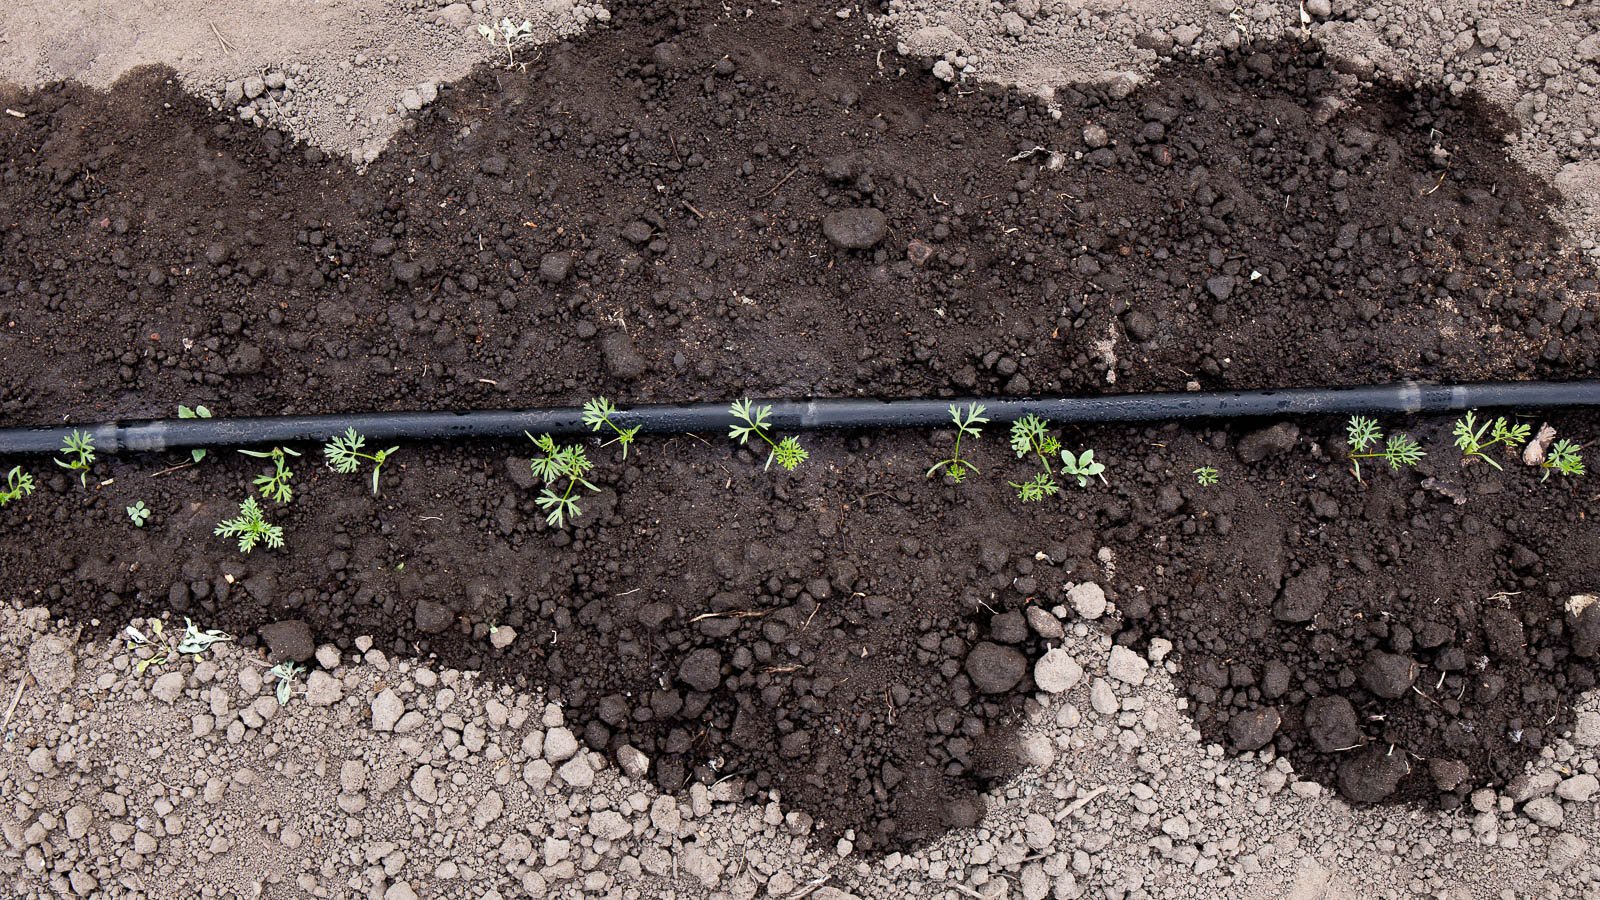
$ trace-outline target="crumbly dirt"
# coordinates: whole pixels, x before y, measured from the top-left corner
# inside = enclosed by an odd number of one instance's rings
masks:
[[[1082,84],[1048,100],[948,86],[922,67],[880,52],[882,36],[832,10],[765,10],[749,17],[660,8],[618,10],[611,27],[543,49],[525,70],[484,69],[439,91],[383,155],[361,170],[221,113],[184,92],[170,71],[143,69],[105,93],[60,85],[5,95],[0,412],[9,422],[168,414],[177,403],[206,403],[221,414],[571,402],[601,392],[628,401],[745,394],[993,394],[1355,382],[1392,378],[1569,377],[1593,372],[1597,354],[1594,275],[1553,217],[1554,194],[1503,160],[1504,119],[1476,96],[1350,82],[1313,42],[1249,46],[1166,61],[1145,85]],[[1068,485],[1065,502],[1026,508],[1003,482],[1027,476],[994,433],[968,449],[984,473],[960,488],[922,477],[951,435],[845,434],[807,437],[813,460],[792,477],[713,434],[644,442],[625,458],[593,447],[599,493],[565,530],[544,525],[524,446],[406,447],[378,499],[320,466],[313,447],[297,465],[297,500],[270,513],[289,528],[289,547],[238,558],[209,532],[248,489],[252,461],[214,458],[186,468],[178,458],[102,461],[89,488],[35,465],[42,492],[0,513],[0,562],[16,593],[104,637],[137,615],[186,615],[307,658],[313,643],[421,657],[559,702],[592,767],[646,763],[653,789],[760,805],[778,793],[783,830],[809,831],[865,864],[952,875],[943,846],[970,841],[969,889],[1043,878],[1177,896],[1186,890],[1252,889],[1244,842],[1193,840],[1200,820],[1140,819],[1155,797],[1128,794],[1137,813],[1115,835],[1157,826],[1150,846],[1185,878],[1135,888],[1115,879],[1119,848],[1088,838],[1081,871],[1025,816],[1021,844],[1043,855],[1010,857],[996,829],[1043,783],[1060,802],[1072,780],[1042,781],[1036,725],[1079,726],[1048,694],[1066,643],[1092,674],[1067,688],[1114,721],[1101,750],[1160,781],[1169,763],[1139,751],[1156,727],[1118,697],[1144,686],[1136,655],[1175,667],[1184,708],[1220,757],[1224,745],[1363,800],[1418,801],[1464,823],[1452,836],[1520,848],[1525,824],[1590,817],[1593,805],[1525,780],[1555,764],[1563,779],[1592,769],[1578,695],[1595,683],[1579,624],[1562,608],[1594,589],[1585,482],[1468,465],[1449,449],[1448,421],[1385,422],[1421,437],[1432,453],[1418,470],[1346,472],[1340,422],[1307,420],[1263,430],[1067,429],[1110,462],[1106,484]],[[1339,695],[1351,703],[1349,730],[1307,723],[1314,702]],[[351,891],[393,888],[395,874],[333,868]],[[1544,868],[1577,845],[1531,830]],[[614,840],[582,869],[629,874]],[[1593,415],[1561,415],[1562,435],[1593,435]],[[1397,693],[1368,670],[1417,666]],[[465,732],[441,719],[438,752],[452,754]],[[157,511],[142,531],[122,513],[135,499]],[[1192,483],[1191,469],[1211,464],[1222,485]]]
[[[477,0],[471,3],[396,3],[379,0],[266,0],[245,4],[192,0],[165,0],[159,3],[108,3],[97,0],[9,0],[0,11],[0,81],[28,87],[62,79],[106,89],[137,67],[160,63],[172,67],[186,90],[209,98],[218,110],[251,123],[282,129],[335,154],[366,163],[375,158],[412,111],[436,97],[439,84],[460,78],[493,51],[476,29],[511,15],[531,26],[520,52],[523,59],[537,55],[537,46],[579,32],[591,21],[610,16],[601,4],[576,4],[568,0]]]
[[[1592,797],[1600,713],[1590,700],[1573,737],[1546,746],[1513,792],[1480,791],[1463,813],[1420,815],[1410,807],[1351,807],[1271,754],[1229,755],[1194,731],[1170,680],[1178,666],[1154,644],[1150,671],[1135,685],[1107,675],[1109,639],[1084,622],[1068,623],[1061,650],[1082,663],[1084,676],[1064,693],[1034,695],[1020,742],[1025,769],[983,797],[990,812],[979,828],[952,831],[925,848],[868,860],[846,839],[827,839],[775,789],[744,801],[746,776],[737,773],[674,797],[580,744],[560,705],[435,661],[392,658],[359,639],[349,653],[322,646],[311,683],[299,676],[284,707],[262,656],[223,642],[203,655],[139,669],[152,650],[83,636],[41,608],[0,607],[0,790],[0,882],[10,897],[441,898],[587,897],[654,898],[1000,898],[1004,897],[1313,898],[1499,896],[1513,883],[1521,896],[1586,898],[1600,885],[1599,829]],[[171,618],[164,629],[169,643],[184,624]],[[149,637],[153,622],[130,622]]]
[[[1600,182],[1600,6],[1574,0],[1434,0],[1425,4],[1355,2],[1351,0],[1239,3],[1226,0],[1027,0],[1000,4],[975,0],[890,0],[884,8],[905,52],[944,61],[946,77],[997,82],[1050,96],[1062,85],[1090,81],[1126,90],[1153,74],[1173,53],[1206,52],[1267,40],[1312,40],[1336,57],[1342,90],[1350,91],[1377,77],[1458,94],[1476,93],[1512,118],[1505,125],[1508,156],[1557,185],[1565,195],[1560,213],[1591,257],[1600,258],[1600,206],[1593,201]]]

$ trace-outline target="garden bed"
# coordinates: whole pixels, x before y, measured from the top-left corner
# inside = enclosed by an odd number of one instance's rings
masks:
[[[365,173],[209,112],[158,69],[137,73],[106,95],[64,85],[2,99],[28,115],[0,129],[0,413],[7,424],[158,415],[203,402],[220,415],[525,406],[605,395],[627,403],[743,396],[1020,394],[1581,376],[1597,365],[1595,275],[1565,251],[1544,188],[1504,162],[1498,117],[1476,102],[1387,87],[1356,90],[1311,46],[1281,46],[1167,64],[1152,85],[1063,89],[1058,122],[1042,100],[939,83],[861,23],[800,5],[748,24],[714,11],[623,10],[611,29],[529,56],[526,70],[486,68],[448,91]],[[1315,420],[1276,433],[1179,427],[1068,429],[1066,446],[1096,448],[1108,481],[1025,506],[1005,483],[1031,474],[994,427],[969,450],[982,472],[958,487],[924,479],[951,433],[807,436],[811,459],[790,476],[714,434],[642,440],[626,458],[592,449],[600,492],[568,530],[545,525],[524,445],[408,446],[386,470],[380,499],[302,447],[283,551],[240,555],[211,531],[243,499],[257,462],[229,453],[174,471],[182,457],[101,460],[87,489],[48,463],[31,465],[42,490],[0,512],[0,564],[14,593],[108,630],[136,615],[169,611],[245,634],[273,620],[305,619],[322,641],[374,634],[385,652],[423,654],[544,685],[596,746],[643,749],[665,788],[739,772],[862,846],[895,847],[974,820],[979,786],[1015,767],[1009,746],[1031,679],[985,695],[966,673],[970,649],[989,640],[1036,659],[1047,642],[1015,614],[1061,603],[1066,582],[1104,585],[1120,642],[1171,639],[1202,731],[1228,742],[1236,716],[1280,709],[1276,748],[1329,784],[1355,747],[1322,753],[1308,741],[1302,710],[1324,693],[1351,699],[1362,745],[1412,760],[1393,797],[1459,802],[1471,786],[1503,778],[1562,726],[1569,697],[1594,683],[1559,604],[1596,586],[1589,482],[1459,463],[1446,421],[1400,422],[1430,453],[1417,470],[1348,472],[1340,422]],[[1418,661],[1417,690],[1386,700],[1363,687],[1360,670],[1379,648]],[[1284,592],[1320,598],[1311,620],[1286,623],[1272,611]],[[1586,442],[1600,427],[1592,413],[1553,419],[1561,434]],[[1460,761],[1468,774],[1440,790],[1427,759]],[[140,530],[122,512],[137,499],[155,512]],[[518,632],[509,648],[491,649],[490,626]],[[1217,467],[1218,485],[1195,484],[1198,466]]]

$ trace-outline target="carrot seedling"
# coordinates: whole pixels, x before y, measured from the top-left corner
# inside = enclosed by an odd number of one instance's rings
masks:
[[[608,426],[617,436],[601,446],[608,446],[613,443],[620,444],[624,460],[630,447],[641,427],[624,428],[618,425],[612,416],[620,411],[606,398],[600,397],[588,401],[583,405],[582,419],[585,425],[597,432]]]
[[[957,429],[952,457],[939,461],[928,470],[926,477],[930,478],[942,468],[956,484],[960,484],[969,472],[981,472],[976,466],[961,457],[961,444],[964,437],[970,437],[975,440],[981,436],[981,425],[990,421],[983,416],[985,406],[973,403],[964,412],[954,405],[949,406],[949,414]]]
[[[1347,432],[1351,450],[1349,457],[1352,463],[1352,471],[1358,482],[1362,480],[1360,472],[1360,460],[1368,458],[1384,459],[1397,471],[1401,466],[1415,466],[1426,454],[1417,442],[1405,434],[1397,433],[1385,438],[1376,421],[1368,417],[1354,416],[1349,421]],[[1377,448],[1380,441],[1383,445]]]
[[[1579,445],[1570,440],[1563,439],[1556,442],[1550,449],[1545,460],[1539,465],[1543,471],[1542,481],[1547,479],[1554,472],[1569,477],[1585,475],[1586,470],[1581,455]]]
[[[75,430],[63,440],[63,454],[69,457],[69,462],[58,459],[53,460],[57,465],[67,470],[77,472],[82,486],[86,487],[88,470],[95,459],[94,444],[92,435]]]
[[[389,458],[398,451],[399,447],[393,447],[371,454],[363,452],[366,438],[350,426],[344,435],[333,438],[324,448],[328,466],[332,469],[343,474],[352,474],[359,470],[363,460],[373,463],[372,480],[372,492],[375,497],[379,492],[379,480],[382,467]]]
[[[0,508],[12,502],[30,494],[35,490],[35,484],[31,474],[24,471],[20,466],[15,466],[7,473],[5,490],[0,490]]]
[[[1502,471],[1502,466],[1484,452],[1497,444],[1507,448],[1526,442],[1531,434],[1531,425],[1526,423],[1510,424],[1506,418],[1500,417],[1479,425],[1476,421],[1474,411],[1469,411],[1464,418],[1455,423],[1453,431],[1456,447],[1461,450],[1465,458],[1477,458]]]
[[[567,518],[576,518],[582,514],[574,493],[580,486],[592,492],[598,492],[599,488],[585,479],[585,475],[593,466],[582,447],[577,445],[558,445],[549,434],[543,434],[536,438],[527,434],[543,455],[530,460],[533,474],[546,483],[535,503],[547,513],[546,523],[554,527],[564,527]],[[565,488],[558,495],[552,486],[566,480]]]
[[[1025,502],[1036,502],[1060,492],[1049,459],[1061,452],[1060,440],[1047,432],[1048,422],[1031,414],[1014,422],[1011,431],[1011,446],[1018,458],[1024,458],[1030,454],[1036,455],[1043,470],[1030,480],[1022,483],[1008,483],[1017,490],[1019,499]]]
[[[730,426],[730,438],[736,440],[742,445],[747,443],[751,435],[755,435],[769,445],[770,449],[765,468],[769,469],[774,460],[785,469],[792,471],[809,458],[808,452],[803,449],[795,437],[789,436],[776,443],[768,434],[772,409],[770,405],[755,407],[748,397],[731,403],[730,413],[745,424]]]
[[[292,501],[293,492],[289,483],[294,474],[287,464],[287,456],[300,457],[298,452],[284,448],[275,447],[269,451],[240,450],[240,453],[254,458],[267,459],[273,463],[274,471],[257,476],[253,481],[263,497],[280,504],[287,504]]]

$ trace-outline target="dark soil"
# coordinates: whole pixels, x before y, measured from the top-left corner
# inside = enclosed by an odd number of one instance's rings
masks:
[[[964,86],[951,92],[854,20],[796,3],[741,18],[695,7],[624,8],[610,30],[544,51],[526,72],[486,69],[450,90],[366,173],[212,114],[159,69],[138,72],[104,95],[67,85],[2,98],[29,117],[0,124],[0,418],[9,423],[170,415],[178,403],[205,403],[221,414],[538,405],[606,394],[626,403],[755,395],[955,395],[1233,387],[1592,375],[1598,355],[1594,275],[1564,248],[1543,187],[1505,162],[1496,114],[1431,92],[1375,86],[1338,105],[1342,78],[1314,47],[1279,47],[1172,63],[1132,97],[1068,87],[1057,122],[1037,100]],[[133,615],[170,611],[246,634],[274,620],[306,619],[320,641],[375,634],[382,649],[529,680],[561,698],[593,747],[644,749],[665,788],[738,774],[868,849],[910,845],[981,814],[977,789],[1015,767],[1008,745],[1031,680],[982,694],[967,673],[975,646],[994,680],[1044,648],[1015,614],[1030,602],[1053,608],[1068,581],[1100,579],[1120,608],[1119,641],[1173,640],[1201,729],[1255,743],[1268,705],[1283,717],[1274,742],[1302,770],[1368,799],[1436,797],[1453,805],[1473,786],[1502,779],[1565,725],[1568,700],[1596,680],[1559,605],[1597,582],[1592,486],[1458,462],[1444,421],[1406,423],[1433,453],[1417,471],[1348,473],[1336,421],[1306,421],[1271,432],[1167,428],[1067,430],[1068,446],[1097,448],[1111,484],[1023,507],[1004,484],[1027,474],[994,431],[971,450],[984,473],[958,488],[922,478],[951,435],[809,435],[810,463],[786,476],[716,434],[643,441],[627,459],[593,449],[601,491],[568,530],[545,526],[523,446],[406,447],[374,500],[359,477],[330,474],[305,447],[284,551],[240,556],[210,533],[246,491],[254,462],[232,454],[171,472],[179,458],[102,460],[87,491],[46,462],[31,464],[43,490],[0,513],[0,565],[14,594],[109,630]],[[1324,694],[1350,700],[1356,746],[1312,746],[1303,709]],[[1578,414],[1555,420],[1563,435],[1592,438],[1600,421]],[[1337,712],[1316,718],[1322,740],[1351,736]],[[121,512],[138,498],[157,512],[141,532]],[[509,650],[489,650],[490,624],[519,631]],[[1189,472],[1216,465],[1222,484],[1201,489]],[[1109,581],[1094,560],[1111,547],[1119,575]],[[1084,125],[1104,127],[1108,145],[1086,145]]]

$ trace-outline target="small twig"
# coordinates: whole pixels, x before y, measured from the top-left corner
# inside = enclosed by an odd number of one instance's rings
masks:
[[[1108,786],[1102,785],[1068,806],[1061,812],[1056,815],[1055,821],[1059,822],[1066,819],[1108,790]]]
[[[1441,187],[1447,176],[1449,171],[1449,166],[1447,165],[1434,186],[1422,192],[1422,196],[1430,195],[1436,191]]]
[[[795,174],[800,170],[797,166],[784,176],[781,180],[765,193],[761,195],[763,197],[770,196],[778,190]]]
[[[190,462],[174,466],[154,473],[151,478],[160,477],[173,472],[193,467],[196,463],[192,461]]]
[[[27,675],[24,673],[19,679],[17,689],[5,713],[3,722],[0,722],[0,734],[3,734],[8,728],[23,691]]]
[[[827,883],[827,876],[822,876],[811,882],[802,888],[789,895],[788,900],[802,900],[814,893]],[[674,855],[674,862],[676,859],[676,855]]]
[[[727,612],[710,612],[701,614],[689,620],[691,624],[707,619],[718,618],[759,618],[771,614],[772,610],[742,610]]]
[[[221,48],[224,53],[231,53],[237,50],[236,46],[234,45],[224,37],[214,24],[208,21],[208,25],[219,42]]]
[[[681,204],[689,211],[699,219],[704,220],[707,216],[686,200],[680,200]]]

